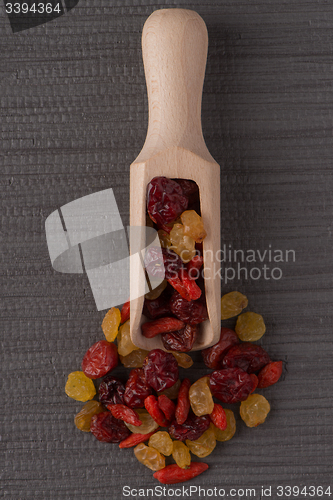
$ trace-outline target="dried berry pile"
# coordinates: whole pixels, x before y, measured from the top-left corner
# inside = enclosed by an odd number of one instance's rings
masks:
[[[179,367],[188,368],[193,364],[192,358],[185,353],[171,352],[155,349],[149,352],[137,348],[131,341],[129,330],[129,302],[120,311],[116,308],[110,309],[103,320],[102,327],[106,340],[97,341],[83,356],[82,371],[70,373],[65,389],[68,396],[86,403],[82,409],[75,417],[75,424],[78,429],[92,433],[100,442],[119,443],[119,448],[133,448],[137,460],[155,472],[153,476],[163,484],[173,484],[191,479],[205,471],[208,467],[206,463],[191,461],[191,454],[200,458],[208,456],[214,449],[218,441],[229,441],[236,432],[236,423],[233,411],[223,408],[220,403],[240,403],[240,416],[248,427],[254,427],[264,422],[270,410],[269,402],[260,394],[253,393],[256,388],[265,388],[277,382],[282,372],[282,361],[273,361],[262,347],[252,343],[266,333],[262,315],[250,312],[239,314],[234,330],[222,327],[220,341],[215,345],[202,351],[203,361],[212,372],[193,383],[187,378],[179,380]],[[226,319],[238,315],[247,304],[247,298],[238,292],[232,292],[222,297],[222,318]],[[127,382],[122,380],[111,373],[118,364],[118,357],[124,366],[131,369]],[[94,400],[96,389],[93,380],[99,379],[98,400]],[[166,465],[166,457],[173,457],[174,464]]]

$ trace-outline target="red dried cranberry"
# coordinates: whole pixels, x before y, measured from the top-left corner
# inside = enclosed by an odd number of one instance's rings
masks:
[[[197,325],[186,324],[186,326],[180,330],[174,332],[164,333],[161,336],[163,344],[166,350],[176,351],[181,352],[187,352],[191,350],[195,341],[197,337],[197,333],[198,329]]]
[[[158,392],[163,391],[175,384],[179,377],[178,363],[173,355],[160,349],[153,349],[144,360],[144,372],[148,385]]]
[[[208,315],[207,308],[205,304],[201,299],[193,301],[188,301],[181,296],[177,291],[172,296],[170,300],[170,309],[173,314],[180,320],[193,325],[198,324],[208,319]]]
[[[258,388],[265,388],[270,386],[276,383],[279,379],[282,374],[283,366],[282,361],[275,361],[277,362],[272,362],[268,364],[263,368],[261,370],[258,375]]]
[[[192,441],[197,439],[209,428],[210,424],[210,419],[208,415],[202,416],[196,416],[191,412],[183,424],[177,424],[176,420],[169,427],[168,431],[171,437],[176,440],[183,441],[187,439]]]
[[[147,186],[147,207],[150,218],[161,228],[168,230],[165,226],[169,223],[173,222],[180,214],[188,208],[188,198],[183,193],[182,187],[177,182],[165,177],[154,177]]]
[[[223,402],[230,404],[246,400],[253,388],[253,381],[249,374],[239,368],[228,368],[230,369],[217,370],[210,374],[210,387],[212,394]]]
[[[82,370],[86,376],[92,379],[96,379],[105,375],[110,371],[114,369],[118,364],[118,354],[116,345],[114,343],[110,343],[105,340],[103,340],[96,343],[88,349],[83,359],[82,364]]]
[[[203,350],[201,352],[204,362],[208,368],[213,369],[221,369],[224,356],[232,346],[239,344],[239,339],[236,333],[231,329],[222,327],[221,330],[220,340],[213,346]]]
[[[152,390],[147,383],[144,372],[143,368],[137,368],[131,370],[129,377],[125,387],[124,400],[125,404],[131,408],[140,408],[144,407],[144,402],[145,398],[152,394]]]
[[[90,429],[92,433],[99,441],[113,443],[118,443],[127,438],[131,433],[122,420],[114,418],[110,412],[106,411],[95,415],[91,418]]]
[[[223,360],[223,368],[229,368],[238,367],[247,372],[248,373],[253,373],[261,369],[271,361],[268,354],[261,346],[250,343],[242,343],[231,348],[226,355]]]
[[[162,293],[157,299],[151,300],[145,299],[144,304],[143,310],[143,314],[148,318],[153,320],[161,317],[170,315],[170,307],[168,298]]]
[[[105,405],[110,404],[123,404],[124,402],[123,398],[125,390],[125,387],[122,381],[116,377],[111,375],[107,375],[109,376],[104,377],[102,381],[99,386],[99,401]]]
[[[171,250],[152,246],[147,251],[145,255],[144,260],[145,267],[149,275],[162,279],[165,277],[166,279],[173,278],[177,277],[179,270],[183,268],[183,263],[180,257],[176,253]]]

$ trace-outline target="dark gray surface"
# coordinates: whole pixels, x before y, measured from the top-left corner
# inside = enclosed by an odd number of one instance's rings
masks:
[[[190,484],[206,487],[256,487],[256,500],[260,500],[260,485],[328,485],[331,479],[332,455],[332,121],[332,33],[333,7],[328,1],[242,1],[188,2],[82,1],[64,18],[15,35],[0,9],[1,191],[1,333],[3,338],[1,435],[2,485],[4,499],[122,499],[122,485],[151,487],[156,484],[150,471],[136,462],[132,450],[120,451],[117,446],[103,444],[74,428],[73,417],[82,405],[65,396],[64,387],[68,373],[79,368],[82,356],[90,344],[104,337],[100,326],[104,314],[96,312],[87,277],[57,274],[50,265],[43,224],[50,213],[70,200],[113,186],[125,225],[129,215],[129,166],[143,146],[147,122],[147,103],[140,47],[141,29],[146,18],[155,8],[178,6],[196,9],[206,21],[210,39],[209,54],[203,100],[203,130],[209,150],[222,167],[222,240],[236,249],[294,249],[297,260],[279,265],[284,274],[280,280],[235,280],[222,287],[226,292],[237,288],[249,297],[249,309],[263,314],[268,331],[259,343],[267,348],[272,358],[285,360],[284,380],[263,391],[273,408],[265,424],[251,430],[238,420],[237,434],[230,443],[221,443],[207,461],[211,469]],[[196,354],[196,368],[189,371],[191,379],[207,371]]]

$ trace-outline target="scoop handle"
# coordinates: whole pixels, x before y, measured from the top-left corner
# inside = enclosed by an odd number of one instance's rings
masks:
[[[147,88],[149,108],[149,121],[146,141],[143,149],[149,156],[171,147],[179,146],[192,151],[208,160],[212,160],[203,138],[201,123],[201,107],[202,93],[208,49],[208,37],[206,25],[202,18],[194,11],[183,9],[162,9],[156,11],[146,20],[142,35],[142,49]]]

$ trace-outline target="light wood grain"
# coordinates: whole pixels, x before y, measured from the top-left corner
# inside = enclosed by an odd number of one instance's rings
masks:
[[[182,9],[156,10],[147,20],[144,26],[142,37],[143,58],[147,85],[149,108],[149,121],[146,141],[140,154],[131,166],[130,175],[130,226],[146,226],[146,186],[154,176],[193,179],[199,186],[202,217],[208,234],[203,245],[205,276],[205,289],[209,320],[200,325],[200,334],[192,350],[201,349],[217,342],[220,332],[220,291],[219,264],[216,258],[220,245],[220,168],[209,153],[202,134],[201,119],[201,101],[207,54],[208,42],[207,30],[204,21],[196,12]],[[159,335],[151,340],[143,337],[140,325],[147,320],[142,314],[145,278],[143,268],[133,259],[130,270],[131,319],[131,334],[133,342],[139,347],[146,349],[164,348]]]

